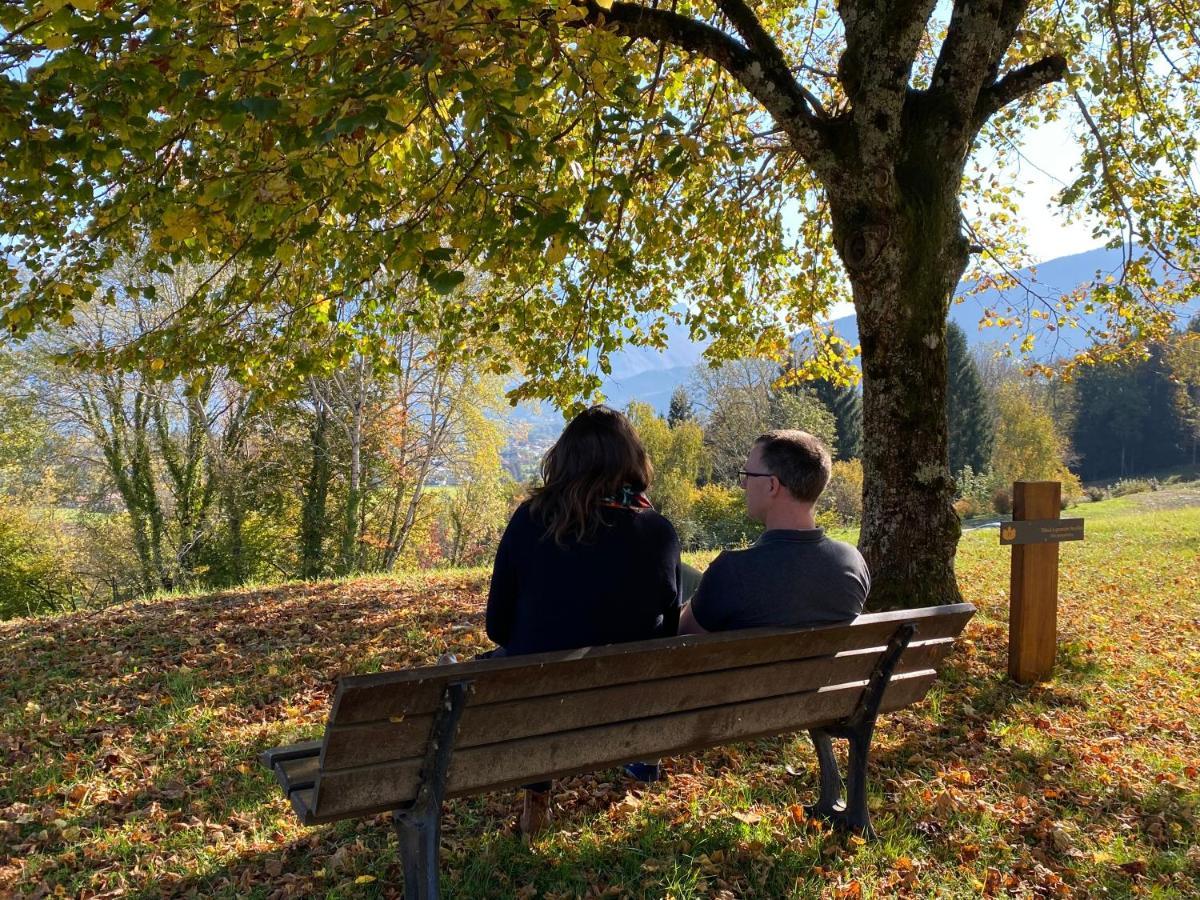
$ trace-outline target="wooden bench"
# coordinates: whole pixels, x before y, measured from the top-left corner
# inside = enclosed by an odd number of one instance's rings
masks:
[[[867,762],[876,714],[901,709],[922,699],[936,679],[936,669],[975,610],[969,603],[860,616],[853,624],[803,629],[762,629],[663,639],[519,657],[490,659],[340,679],[323,739],[265,751],[259,759],[272,771],[305,825],[393,811],[409,898],[437,898],[441,801],[723,744],[809,729],[820,765],[820,797],[811,812],[841,826],[871,836],[867,799]],[[849,740],[846,797],[832,746],[833,737]]]

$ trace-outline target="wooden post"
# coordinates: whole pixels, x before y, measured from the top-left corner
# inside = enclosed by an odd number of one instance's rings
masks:
[[[1054,665],[1057,639],[1057,612],[1059,547],[1057,542],[1014,544],[1012,554],[1009,635],[1009,675],[1019,683],[1026,684],[1050,678]],[[1013,493],[1013,521],[1058,519],[1060,515],[1061,484],[1057,482],[1016,482]]]

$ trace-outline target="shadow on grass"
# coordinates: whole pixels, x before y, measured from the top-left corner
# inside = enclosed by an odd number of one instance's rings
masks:
[[[5,866],[24,865],[22,888],[59,887],[68,894],[122,890],[134,896],[398,896],[402,890],[400,865],[386,817],[300,831],[270,776],[254,762],[261,748],[318,734],[328,712],[330,690],[340,674],[429,663],[447,648],[467,657],[481,648],[481,581],[474,577],[433,581],[419,590],[379,581],[313,586],[139,605],[1,630],[0,682],[0,738],[8,767],[0,787],[0,894]],[[672,780],[642,793],[606,773],[564,780],[558,787],[560,818],[548,836],[527,849],[506,830],[518,805],[513,792],[449,803],[445,820],[444,885],[448,896],[580,895],[613,889],[632,896],[814,896],[858,878],[875,891],[979,893],[972,882],[991,866],[1016,879],[1015,893],[1054,893],[1054,881],[1079,883],[1082,868],[1107,866],[1091,882],[1115,893],[1130,893],[1145,871],[1177,878],[1191,865],[1179,847],[1196,815],[1195,794],[1135,768],[1104,790],[1088,785],[1096,766],[1072,729],[1083,720],[1106,668],[1080,642],[1065,641],[1056,682],[1023,688],[1004,677],[1005,636],[1000,626],[972,624],[969,643],[953,652],[932,695],[918,707],[881,719],[871,766],[872,810],[882,841],[866,847],[810,827],[790,811],[815,797],[817,764],[807,738],[779,738],[671,760]],[[1097,837],[1085,852],[1073,846],[1091,829],[1112,833],[1113,864],[1090,863]],[[925,860],[924,869],[903,869],[900,859]]]

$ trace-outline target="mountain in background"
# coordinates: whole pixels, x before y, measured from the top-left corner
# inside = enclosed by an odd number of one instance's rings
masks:
[[[1017,285],[1004,291],[990,290],[973,295],[965,295],[968,284],[960,288],[958,299],[951,307],[950,318],[962,327],[971,348],[1005,342],[1013,335],[1010,329],[1002,327],[979,327],[986,310],[994,310],[993,315],[1012,315],[1010,309],[1024,311],[1026,307],[1036,308],[1040,297],[1051,303],[1080,285],[1119,272],[1122,264],[1122,250],[1099,248],[1083,253],[1057,258],[1020,271]],[[648,403],[664,414],[675,387],[688,382],[695,366],[701,362],[706,343],[691,341],[686,326],[674,323],[668,327],[668,349],[662,353],[648,348],[631,348],[612,355],[613,371],[603,384],[607,404],[621,409],[634,399]],[[1039,333],[1033,355],[1034,359],[1044,362],[1073,355],[1086,347],[1086,338],[1082,329],[1065,329],[1060,331]],[[853,345],[859,342],[856,317],[852,314],[832,321],[836,332]],[[1079,316],[1086,324],[1100,327],[1104,315]],[[1184,320],[1200,310],[1200,304],[1193,304],[1183,312]]]

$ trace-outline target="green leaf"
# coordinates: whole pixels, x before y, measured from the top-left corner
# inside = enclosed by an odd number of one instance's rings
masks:
[[[569,214],[566,210],[560,209],[554,211],[540,219],[535,232],[534,241],[540,243],[550,236],[557,233],[563,229],[569,218]]]
[[[236,107],[261,120],[268,120],[278,117],[282,102],[274,98],[256,96],[242,99],[235,104]]]
[[[434,291],[440,295],[448,295],[462,284],[465,279],[465,275],[462,271],[448,270],[441,270],[427,279]]]

